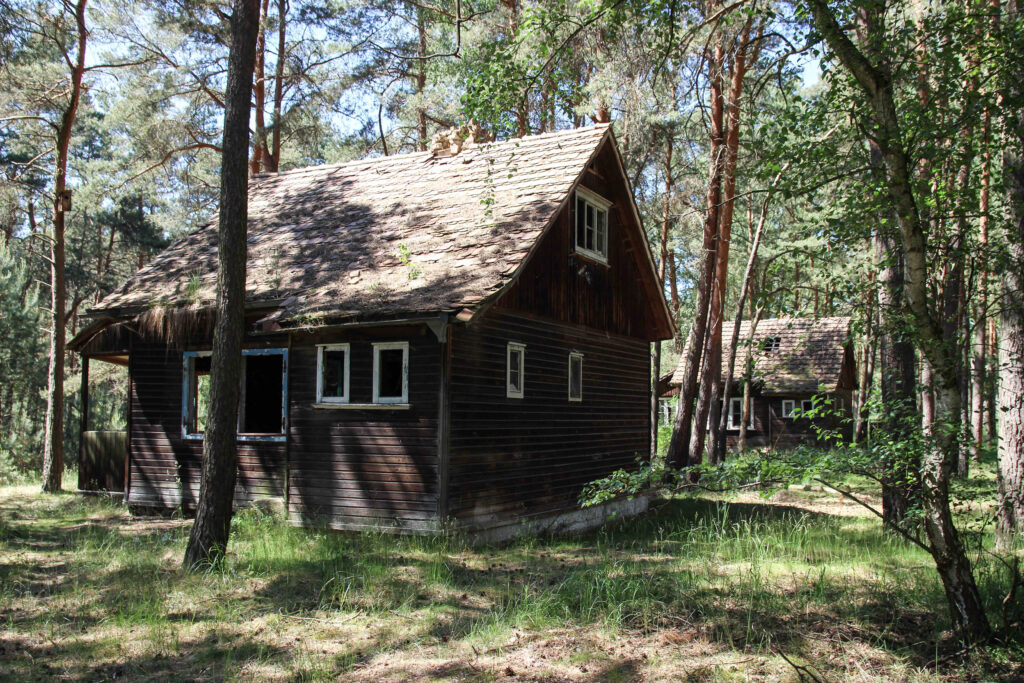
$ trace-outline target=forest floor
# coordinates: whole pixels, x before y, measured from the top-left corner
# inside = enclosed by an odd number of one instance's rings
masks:
[[[929,556],[886,535],[867,511],[826,491],[784,490],[767,499],[755,495],[698,499],[663,498],[643,518],[615,523],[587,536],[561,540],[528,538],[503,547],[470,547],[460,538],[402,538],[305,530],[288,526],[281,518],[249,510],[236,516],[228,561],[222,569],[195,575],[179,568],[190,523],[174,518],[132,517],[116,501],[73,494],[43,496],[34,486],[0,488],[0,680],[334,680],[357,681],[452,680],[493,681],[865,681],[1024,680],[1024,645],[1019,643],[961,653],[950,637],[944,597]],[[973,552],[978,578],[997,625],[1008,573],[986,553]],[[967,541],[989,543],[982,525]],[[978,516],[978,503],[962,514]]]

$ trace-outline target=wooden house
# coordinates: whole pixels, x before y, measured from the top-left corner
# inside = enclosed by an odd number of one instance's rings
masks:
[[[857,375],[851,337],[849,316],[822,318],[781,318],[760,320],[752,337],[750,321],[741,322],[733,386],[730,390],[726,436],[728,447],[734,448],[742,419],[742,380],[748,360],[752,362],[750,404],[748,411],[747,447],[790,448],[799,444],[818,442],[821,428],[837,433],[847,440],[852,439],[852,404]],[[683,376],[685,359],[684,353],[679,366],[658,384],[661,397],[678,395]],[[723,344],[731,340],[734,322],[723,322]],[[723,352],[722,377],[727,376],[727,349]],[[814,417],[803,417],[814,409]]]
[[[380,528],[423,533],[451,527],[501,537],[532,523],[537,529],[595,519],[577,506],[581,487],[649,453],[650,342],[673,336],[672,322],[610,126],[602,125],[494,143],[468,143],[460,149],[397,155],[258,176],[250,182],[250,196],[243,395],[238,422],[239,475],[235,501],[241,505],[262,497],[281,501],[293,522],[343,528]],[[93,323],[72,342],[83,358],[126,363],[131,378],[124,490],[128,504],[142,508],[193,508],[198,494],[216,274],[216,225],[211,223],[176,242],[91,311]]]

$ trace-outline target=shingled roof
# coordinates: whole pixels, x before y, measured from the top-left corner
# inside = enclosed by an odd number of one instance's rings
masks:
[[[776,318],[759,320],[751,349],[755,361],[753,377],[765,394],[804,394],[817,392],[822,385],[831,391],[841,387],[844,359],[850,336],[850,317],[828,317],[824,318]],[[746,350],[743,345],[750,336],[750,321],[742,321],[740,329],[735,375],[739,376],[743,371]],[[728,373],[728,345],[734,329],[734,322],[723,322],[723,344],[722,377]],[[685,352],[668,383],[671,387],[680,387],[684,371]]]
[[[270,318],[279,322],[344,319],[378,319],[420,313],[472,311],[505,287],[567,198],[572,187],[612,132],[606,124],[494,143],[470,144],[456,155],[440,156],[427,152],[397,155],[257,176],[250,183],[246,303],[250,306],[265,306],[273,311]],[[123,318],[155,306],[205,308],[213,305],[216,294],[216,220],[180,239],[93,308],[92,314]]]

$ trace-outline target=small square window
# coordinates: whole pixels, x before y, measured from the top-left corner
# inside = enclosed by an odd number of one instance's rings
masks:
[[[577,402],[582,401],[582,372],[583,354],[575,352],[569,353],[568,378],[568,400],[572,402]]]
[[[810,399],[806,399],[801,401],[801,413],[808,413],[812,411],[814,407],[814,402]]]
[[[599,196],[580,187],[576,192],[575,213],[575,248],[577,252],[606,263],[608,255],[608,210],[611,204]]]
[[[374,343],[373,380],[373,402],[403,404],[408,403],[408,342],[403,342]]]
[[[513,342],[509,342],[507,348],[506,396],[509,398],[523,398],[524,394],[525,374],[525,345]]]
[[[785,419],[791,419],[794,417],[795,407],[795,400],[788,399],[784,399],[782,402],[782,406],[781,417]]]
[[[331,344],[317,346],[317,384],[316,403],[349,403],[350,367],[350,344]]]

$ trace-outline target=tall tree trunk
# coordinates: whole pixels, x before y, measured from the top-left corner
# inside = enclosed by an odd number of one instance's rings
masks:
[[[77,52],[73,60],[67,55],[68,63],[72,65],[70,76],[70,97],[57,129],[55,171],[54,176],[53,233],[51,237],[51,284],[50,337],[46,416],[45,421],[42,485],[44,492],[55,492],[61,490],[63,470],[65,344],[66,340],[65,218],[66,210],[70,205],[70,192],[67,187],[67,170],[70,140],[81,97],[88,35],[85,18],[86,0],[80,0],[74,5],[76,29]]]
[[[284,87],[284,67],[286,59],[286,46],[287,18],[289,5],[288,0],[278,0],[278,45],[275,66],[274,99],[274,107],[272,123],[272,141],[269,153],[265,153],[264,163],[267,172],[277,173],[280,169],[281,150],[282,140],[282,118]]]
[[[736,170],[738,155],[742,92],[750,44],[751,17],[743,27],[738,45],[733,54],[729,93],[724,115],[725,130],[724,161],[722,168],[721,208],[717,215],[717,252],[714,282],[708,317],[709,330],[705,348],[705,363],[697,410],[698,419],[690,446],[691,461],[699,462],[704,446],[704,431],[711,426],[710,460],[715,463],[717,454],[725,450],[717,445],[725,434],[717,429],[721,421],[723,382],[721,367],[723,350],[722,345],[722,327],[724,321],[732,222],[735,206]]]
[[[881,425],[894,443],[909,444],[916,429],[916,412],[915,355],[913,345],[904,338],[901,331],[903,327],[901,295],[904,284],[902,251],[893,239],[879,231],[876,235],[876,252],[881,263],[879,276],[878,297],[882,323],[879,338],[879,364],[881,397],[884,414]],[[892,453],[883,464],[885,470],[882,483],[883,521],[890,527],[902,523],[916,496],[916,473],[920,466],[919,462],[911,456],[912,449],[908,447],[897,453]]]
[[[261,0],[260,23],[255,52],[255,57],[253,97],[255,108],[254,116],[255,136],[250,164],[250,172],[254,175],[260,173],[263,169],[263,159],[270,156],[267,146],[267,134],[265,122],[266,89],[265,72],[266,44],[266,26],[269,14],[269,0]]]
[[[989,284],[988,261],[989,237],[988,231],[990,203],[991,165],[991,111],[986,107],[983,116],[982,144],[984,149],[981,172],[981,183],[979,195],[979,255],[977,267],[978,301],[975,307],[971,364],[972,394],[971,422],[973,447],[975,458],[979,455],[985,440],[985,415],[987,392],[987,371]]]
[[[865,331],[860,355],[858,387],[856,397],[853,437],[854,443],[862,443],[867,439],[870,408],[869,404],[871,391],[873,385],[878,331],[878,324],[876,312],[877,306],[877,294],[874,290],[874,278],[870,277],[871,284],[866,293],[866,312]]]
[[[1002,161],[1008,213],[1006,232],[1008,259],[1003,270],[999,341],[999,512],[997,526],[997,545],[1007,550],[1020,541],[1024,530],[1024,400],[1024,268],[1019,267],[1024,263],[1024,71],[1018,59],[1007,80],[1003,125],[1005,138]],[[1019,21],[1020,2],[1011,0],[1008,12]],[[1013,49],[1009,54],[1018,54],[1024,46],[1017,44]]]
[[[905,283],[903,299],[912,321],[915,335],[936,376],[935,396],[939,418],[933,430],[934,445],[925,451],[920,470],[922,507],[929,548],[945,590],[952,623],[960,636],[967,641],[982,641],[992,633],[968,557],[953,521],[949,503],[949,478],[957,460],[960,407],[959,359],[945,343],[941,322],[934,313],[928,290],[929,272],[927,242],[916,198],[913,191],[912,165],[904,145],[904,138],[894,100],[892,80],[887,69],[875,65],[864,56],[844,32],[825,0],[806,0],[817,28],[839,60],[857,82],[871,107],[874,138],[881,149],[887,174],[888,190],[897,219],[905,260]],[[866,9],[882,21],[885,15],[885,4],[876,2]],[[871,38],[881,44],[885,34],[883,26],[877,25]]]
[[[660,237],[660,257],[658,269],[658,276],[660,287],[664,290],[666,272],[669,255],[669,239],[671,220],[671,202],[674,184],[672,172],[672,155],[674,139],[670,129],[666,141],[666,151],[664,164],[665,186],[663,213]],[[654,389],[651,402],[651,454],[652,460],[657,457],[658,451],[659,400],[658,393],[658,388],[660,377],[661,353],[661,342],[657,340],[654,344],[653,363],[653,379]]]
[[[427,151],[429,143],[426,111],[422,104],[422,97],[426,88],[427,78],[427,34],[425,9],[418,6],[415,8],[419,58],[414,83],[416,94],[420,96],[420,105],[416,108],[417,122],[418,147],[419,151]]]
[[[772,195],[772,191],[788,168],[788,163],[776,176],[763,203],[756,230],[753,236],[741,286],[729,348],[726,374],[721,401],[723,408],[717,424],[717,436],[712,439],[712,455],[714,462],[720,463],[725,461],[726,441],[725,435],[730,411],[729,405],[731,386],[733,382],[740,329],[743,317],[743,311],[749,291]],[[741,429],[744,433],[748,411],[749,392],[745,387],[741,413]],[[750,356],[750,345],[746,356]]]
[[[738,431],[737,446],[737,451],[741,453],[746,450],[748,427],[752,419],[751,414],[751,385],[754,366],[753,347],[756,331],[764,310],[764,304],[758,306],[752,318],[747,343],[744,361],[744,369],[741,420]]]
[[[685,356],[684,371],[679,394],[679,405],[667,455],[668,462],[675,467],[682,467],[687,464],[687,454],[693,434],[695,405],[706,339],[708,318],[717,254],[718,220],[722,186],[722,168],[724,161],[724,125],[723,70],[725,55],[724,36],[718,35],[708,61],[710,79],[710,167],[699,274],[697,281],[697,297],[694,317],[683,352]]]
[[[259,24],[259,0],[233,0],[230,23],[231,33],[222,154],[218,230],[217,314],[214,329],[208,417],[203,445],[203,457],[199,501],[184,560],[184,567],[193,570],[222,559],[226,551],[229,536],[236,476],[236,434],[242,360],[241,353],[244,331],[244,302],[246,271],[247,197],[248,176],[246,164],[249,142],[249,123],[256,41]]]

